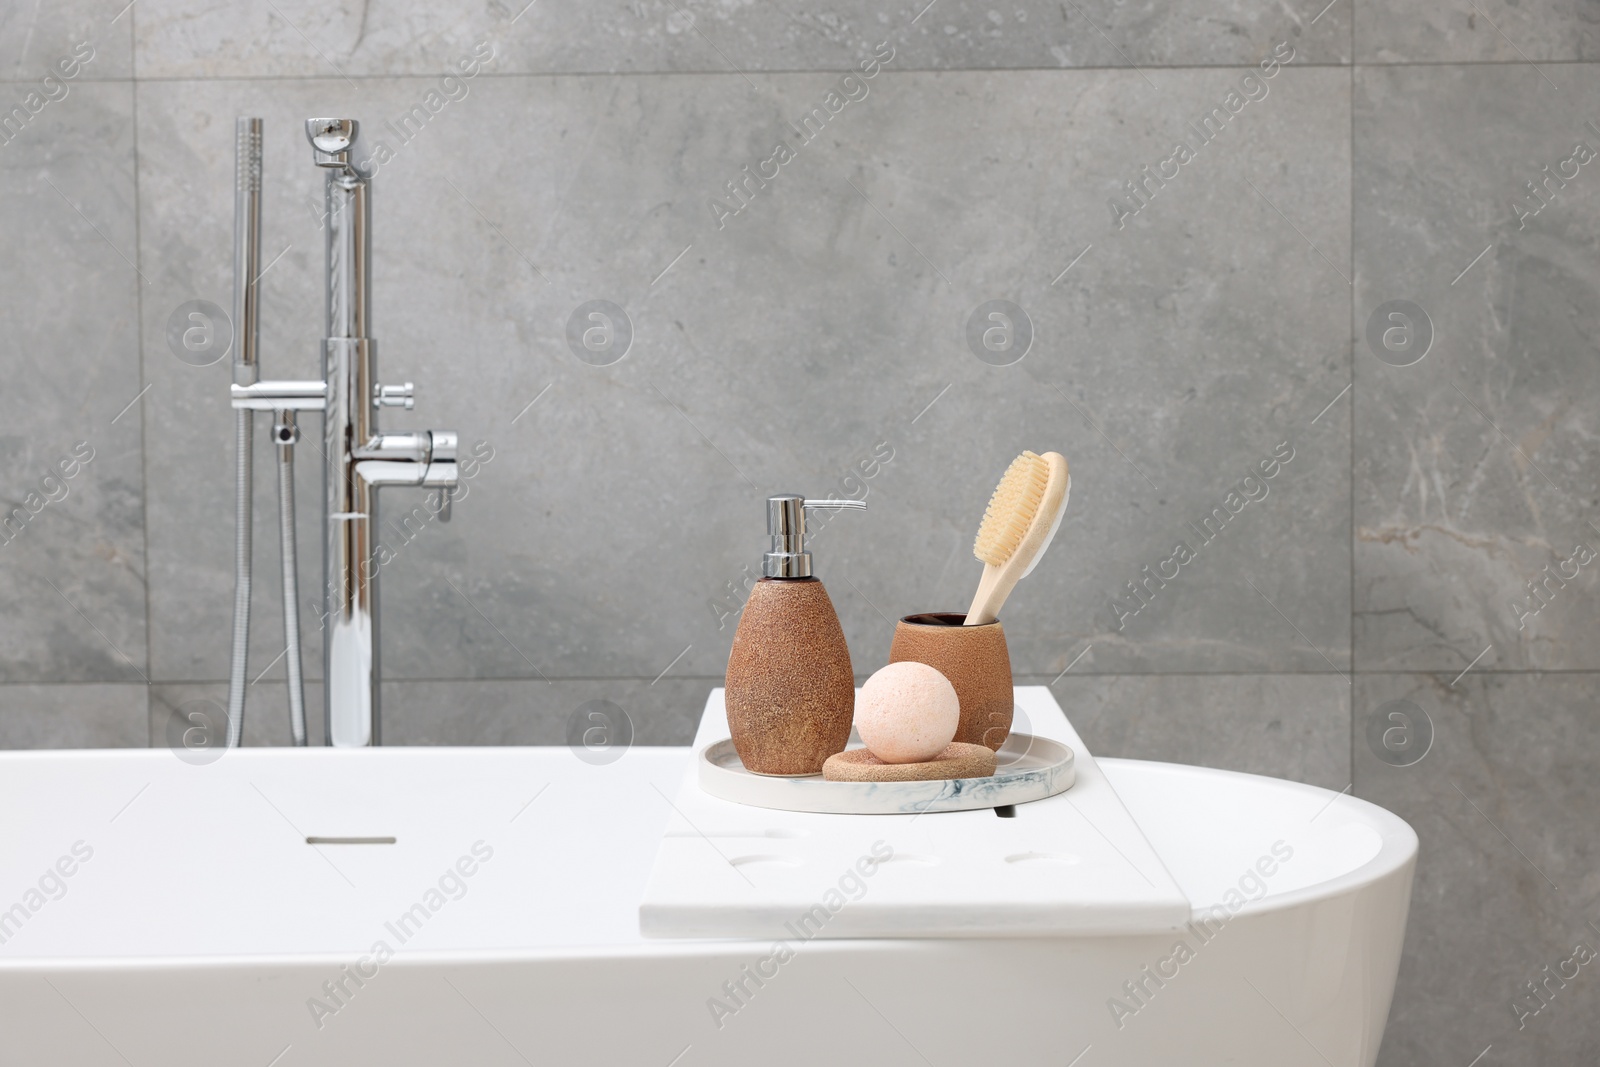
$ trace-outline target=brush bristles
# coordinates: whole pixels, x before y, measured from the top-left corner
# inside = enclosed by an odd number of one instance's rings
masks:
[[[1049,461],[1030,451],[1025,451],[1010,464],[989,502],[974,545],[974,554],[979,561],[992,566],[1002,566],[1017,550],[1040,508],[1049,478]]]

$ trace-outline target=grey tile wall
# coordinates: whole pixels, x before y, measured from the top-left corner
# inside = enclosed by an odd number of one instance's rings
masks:
[[[7,370],[0,447],[7,482],[0,493],[0,596],[7,607],[0,621],[0,680],[8,682],[148,682],[144,584],[145,550],[138,307],[145,280],[138,270],[133,86],[128,82],[71,81],[57,101],[37,96],[38,113],[26,104],[38,85],[32,81],[0,83],[0,101],[16,100],[29,121],[0,129],[0,213],[7,253],[0,264],[0,303],[5,326],[0,342]]]
[[[1355,55],[1360,63],[1547,62],[1593,61],[1600,46],[1600,30],[1592,8],[1579,0],[1472,0],[1465,4],[1418,4],[1395,0],[1354,0],[1356,16],[1354,21]]]
[[[1479,667],[1593,669],[1600,661],[1593,570],[1577,547],[1597,543],[1600,455],[1594,394],[1600,386],[1600,366],[1589,356],[1600,317],[1593,297],[1600,273],[1594,253],[1600,238],[1600,182],[1592,167],[1571,163],[1569,180],[1558,172],[1580,142],[1600,146],[1591,107],[1600,68],[1562,65],[1558,91],[1529,64],[1361,68],[1355,82],[1357,284],[1355,325],[1360,356],[1368,321],[1389,301],[1409,299],[1427,311],[1433,347],[1414,366],[1389,367],[1366,352],[1356,374],[1356,638],[1360,662],[1383,669],[1460,670],[1482,653]]]
[[[56,103],[71,95],[73,81],[128,79],[133,75],[133,21],[129,16],[133,5],[123,0],[54,0],[50,2],[15,2],[0,7],[0,77],[24,82],[39,90],[42,98]],[[7,106],[24,98],[20,91],[14,100],[4,100]]]
[[[898,64],[913,69],[976,69],[1223,65],[1250,65],[1285,38],[1297,41],[1307,63],[1349,63],[1351,8],[1343,0],[1320,11],[1246,0],[1198,0],[1181,6],[1101,0],[1017,0],[1001,5],[954,0],[877,4],[852,0],[827,7],[784,2],[730,4],[707,0],[602,0],[570,6],[511,0],[422,4],[401,0],[359,4],[321,4],[300,0],[219,3],[212,0],[182,0],[146,7],[135,24],[141,76],[161,78],[432,74],[482,42],[497,42],[499,73],[714,72],[851,69],[885,40],[899,53]]]
[[[723,664],[764,532],[760,497],[779,490],[866,495],[872,508],[828,523],[813,543],[862,676],[883,663],[896,615],[964,605],[978,577],[969,544],[994,480],[1016,450],[1053,446],[1071,459],[1075,494],[1056,546],[1005,612],[1019,681],[1050,685],[1095,751],[1280,775],[1353,791],[1406,815],[1424,841],[1407,949],[1382,1064],[1423,1064],[1576,1063],[1598,1040],[1594,991],[1578,981],[1518,1029],[1518,986],[1600,930],[1592,875],[1597,673],[1595,320],[1600,183],[1576,144],[1600,151],[1592,12],[1555,0],[1417,6],[1388,0],[842,4],[652,0],[581,4],[76,1],[0,5],[0,353],[0,499],[12,521],[0,548],[0,743],[9,747],[155,745],[224,699],[231,589],[231,452],[226,363],[197,367],[168,348],[168,319],[187,300],[229,305],[232,117],[267,120],[263,363],[271,376],[313,375],[320,329],[320,188],[299,125],[311,113],[356,114],[381,158],[374,192],[375,320],[385,378],[418,383],[417,412],[384,414],[389,426],[454,428],[486,455],[449,526],[414,520],[415,495],[385,497],[385,740],[401,744],[559,744],[580,704],[605,699],[628,711],[638,744],[684,743]],[[274,478],[263,439],[256,465],[256,597],[247,744],[286,742]],[[321,739],[317,457],[304,447],[297,476],[310,733]],[[596,367],[568,348],[568,318],[595,298],[625,307],[633,339],[623,359]],[[1025,359],[980,361],[965,341],[973,310],[995,298],[1021,305],[1033,332]],[[1433,748],[1407,767],[1380,743],[1399,699],[1430,716]],[[794,152],[775,178],[746,179],[782,139]],[[1242,477],[1276,454],[1275,476],[1236,496]],[[476,53],[481,73],[447,82],[443,72]]]
[[[1350,727],[1352,694],[1347,680],[1331,673],[1255,675],[1202,674],[1078,675],[1074,672],[1060,678],[1051,689],[1091,751],[1285,777],[1342,791],[1351,781]],[[1050,677],[1019,680],[1030,684],[1049,684]]]
[[[1433,675],[1373,673],[1357,679],[1357,708],[1408,700],[1431,720],[1432,747],[1418,764],[1392,767],[1361,740],[1354,746],[1356,793],[1407,818],[1419,835],[1421,851],[1396,999],[1380,1062],[1431,1067],[1467,1063],[1493,1045],[1483,1062],[1523,1066],[1588,1063],[1595,1048],[1598,992],[1586,971],[1560,989],[1552,983],[1538,1000],[1524,983],[1542,983],[1580,942],[1592,948],[1600,937],[1600,889],[1595,880],[1596,753],[1600,741],[1594,710],[1597,675],[1584,672],[1471,673],[1452,686],[1453,673]]]
[[[2,684],[0,690],[4,711],[0,715],[0,747],[10,749],[143,747],[150,736],[145,713],[147,686],[137,682],[133,684],[111,683]]]

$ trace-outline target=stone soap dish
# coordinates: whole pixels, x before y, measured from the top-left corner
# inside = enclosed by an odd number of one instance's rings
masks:
[[[845,750],[828,757],[823,764],[822,775],[827,782],[893,782],[974,779],[993,776],[998,768],[997,754],[985,745],[952,742],[932,760],[916,762],[886,763],[864,747]]]
[[[1072,787],[1076,777],[1073,749],[1060,742],[1023,733],[1013,733],[996,753],[998,765],[994,774],[985,777],[905,781],[826,781],[819,775],[800,777],[774,777],[754,774],[743,767],[731,740],[719,740],[702,748],[698,755],[698,781],[703,791],[718,798],[752,806],[804,812],[848,814],[893,814],[968,810],[1020,804],[1051,797]]]

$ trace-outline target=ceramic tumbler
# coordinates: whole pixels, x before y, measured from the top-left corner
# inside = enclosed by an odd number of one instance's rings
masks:
[[[935,667],[952,683],[960,701],[960,718],[955,741],[983,745],[997,751],[1009,735],[1014,713],[1014,691],[1009,656],[1003,628],[999,622],[964,627],[965,613],[938,612],[908,615],[898,622],[890,650],[889,662],[916,661]]]

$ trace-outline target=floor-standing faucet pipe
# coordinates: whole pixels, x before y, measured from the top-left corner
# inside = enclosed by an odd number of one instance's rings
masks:
[[[317,165],[330,169],[326,182],[327,333],[323,344],[326,523],[324,549],[325,613],[325,712],[329,745],[362,746],[380,744],[378,562],[374,552],[378,518],[377,499],[379,486],[408,486],[439,490],[442,502],[458,483],[455,433],[441,430],[380,434],[375,411],[380,406],[412,407],[412,384],[381,387],[376,383],[375,344],[370,337],[370,184],[351,161],[358,123],[350,119],[308,119],[307,130]]]
[[[233,372],[236,385],[252,385],[258,378],[259,309],[256,282],[260,272],[262,132],[262,119],[241,117],[236,121],[236,160],[234,242],[234,347]],[[235,592],[226,745],[236,747],[241,741],[245,700],[251,591],[253,412],[242,409],[236,411]]]
[[[280,545],[282,564],[285,658],[292,742],[297,746],[305,746],[307,742],[298,605],[298,572],[294,490],[294,447],[299,438],[295,411],[278,412],[273,437],[278,448],[278,480],[280,511]]]
[[[325,414],[325,485],[327,516],[324,553],[326,602],[324,699],[328,744],[338,746],[376,745],[380,742],[378,604],[372,537],[377,518],[377,489],[357,469],[366,444],[375,437],[373,347],[368,335],[369,257],[369,183],[350,164],[350,148],[358,130],[353,120],[313,120],[307,123],[318,165],[330,168],[326,180],[327,329],[322,360],[327,390]]]
[[[226,747],[236,747],[241,743],[245,698],[251,601],[252,557],[252,502],[253,486],[252,467],[253,411],[238,409],[235,413],[235,588],[227,720]]]

